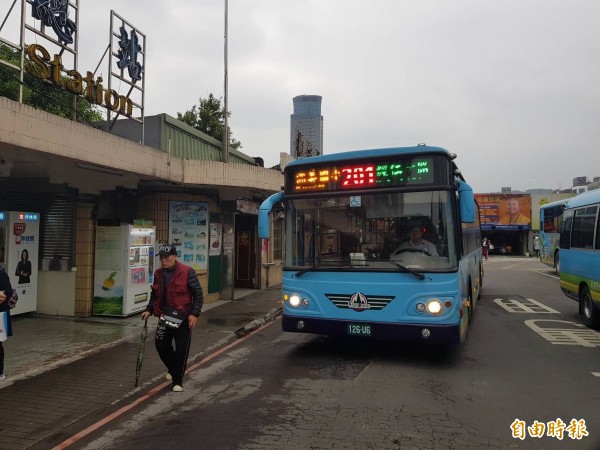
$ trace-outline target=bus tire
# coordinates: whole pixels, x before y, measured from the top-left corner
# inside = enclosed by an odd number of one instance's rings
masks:
[[[554,264],[556,275],[560,276],[560,259],[559,252],[556,252],[554,258]]]
[[[584,317],[584,321],[585,325],[591,328],[596,329],[600,328],[600,311],[593,301],[588,286],[583,286],[580,292],[580,297],[581,311]]]

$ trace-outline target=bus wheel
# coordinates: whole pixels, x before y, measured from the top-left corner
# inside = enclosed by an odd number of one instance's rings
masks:
[[[600,312],[594,304],[588,287],[584,286],[581,290],[580,295],[581,310],[584,316],[584,322],[588,327],[596,329],[600,327]]]
[[[554,261],[555,271],[558,276],[560,276],[560,257],[558,251],[555,255]]]

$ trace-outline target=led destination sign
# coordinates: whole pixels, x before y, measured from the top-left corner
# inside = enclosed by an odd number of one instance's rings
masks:
[[[292,193],[329,191],[339,191],[356,189],[383,188],[427,184],[434,183],[434,167],[432,158],[416,158],[410,159],[348,164],[344,163],[318,167],[289,167],[288,172],[288,191]]]

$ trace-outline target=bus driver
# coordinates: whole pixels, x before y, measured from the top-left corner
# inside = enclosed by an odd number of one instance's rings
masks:
[[[393,253],[395,255],[400,253],[404,250],[411,251],[411,250],[420,251],[425,253],[431,256],[438,256],[437,250],[434,244],[428,241],[422,237],[422,232],[421,228],[417,226],[412,226],[409,234],[410,238],[409,240],[401,244],[399,248]]]

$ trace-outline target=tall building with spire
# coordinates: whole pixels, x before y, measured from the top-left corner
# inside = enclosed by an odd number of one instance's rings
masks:
[[[323,154],[323,117],[321,114],[321,108],[322,96],[314,95],[301,95],[293,98],[293,103],[294,111],[291,117],[290,138],[290,155],[295,158],[299,158],[311,156],[315,156]]]

